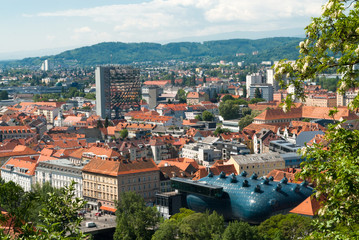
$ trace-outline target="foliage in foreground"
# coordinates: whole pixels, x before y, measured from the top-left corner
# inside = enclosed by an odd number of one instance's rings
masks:
[[[15,188],[17,192],[15,195],[18,199],[15,203],[19,205],[19,210],[14,210],[12,206],[6,204],[9,198],[0,198],[1,205],[5,207],[8,212],[8,215],[2,215],[1,221],[5,221],[14,219],[14,230],[17,235],[13,238],[10,231],[4,231],[0,232],[0,239],[27,239],[47,240],[51,239],[62,240],[75,240],[86,239],[89,237],[82,233],[79,228],[82,221],[82,218],[78,216],[78,211],[84,207],[86,202],[82,199],[75,197],[75,182],[56,191],[47,193],[47,201],[39,213],[38,218],[40,223],[37,225],[29,223],[25,221],[33,209],[30,207],[26,209],[22,209],[22,205],[31,206],[32,201],[42,201],[43,199],[39,196],[35,196],[34,193],[24,193],[21,187],[12,182],[6,183],[1,182],[0,190],[6,188],[5,195],[9,195],[11,189],[8,187]],[[22,199],[17,197],[22,195]]]
[[[289,63],[282,60],[274,67],[276,71],[275,78],[280,81],[280,85],[285,88],[291,85],[295,88],[294,94],[288,95],[283,108],[286,111],[290,109],[293,99],[298,98],[305,101],[304,87],[307,80],[314,79],[321,73],[325,71],[334,71],[341,76],[338,86],[338,93],[343,94],[348,90],[359,86],[359,72],[355,66],[359,63],[359,1],[337,0],[328,0],[323,7],[323,11],[320,17],[313,18],[311,23],[306,28],[307,38],[299,44],[300,57],[295,62]],[[319,212],[320,220],[316,220],[315,231],[312,235],[312,239],[359,239],[359,234],[356,228],[359,222],[359,186],[359,170],[358,131],[347,130],[340,127],[331,126],[321,144],[317,144],[304,150],[302,154],[312,161],[303,162],[301,178],[310,178],[316,182],[317,196],[322,195],[326,198]],[[359,107],[359,94],[349,105],[349,108],[354,110]],[[336,112],[331,111],[333,117]]]
[[[116,217],[117,225],[114,236],[114,240],[131,240],[135,239],[142,240],[151,239],[152,235],[153,235],[155,226],[159,223],[160,219],[159,213],[157,211],[156,207],[147,207],[144,200],[142,196],[139,195],[134,192],[130,191],[131,192],[124,192],[120,194],[120,199],[117,205]]]

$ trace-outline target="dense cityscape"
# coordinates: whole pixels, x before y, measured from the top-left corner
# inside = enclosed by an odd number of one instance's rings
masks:
[[[358,168],[359,116],[358,112],[359,38],[358,1],[329,1],[323,7],[322,15],[313,19],[307,27],[305,38],[268,38],[255,41],[245,40],[211,41],[202,43],[144,44],[105,43],[76,49],[55,55],[14,60],[0,61],[0,239],[240,239],[358,239]]]

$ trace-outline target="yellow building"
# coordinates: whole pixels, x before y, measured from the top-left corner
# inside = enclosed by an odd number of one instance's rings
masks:
[[[160,172],[156,165],[152,159],[143,159],[131,161],[129,160],[104,160],[97,158],[93,158],[83,169],[83,196],[88,202],[90,208],[98,210],[115,211],[115,205],[114,201],[119,200],[120,192],[133,191],[144,197],[145,201],[150,202],[155,200],[155,193],[159,191],[160,181]]]
[[[275,169],[281,169],[285,168],[285,160],[281,157],[279,153],[265,153],[261,154],[239,155],[234,155],[224,164],[227,165],[233,164],[238,174],[246,170],[249,176],[255,173],[260,176],[265,176],[271,171]]]

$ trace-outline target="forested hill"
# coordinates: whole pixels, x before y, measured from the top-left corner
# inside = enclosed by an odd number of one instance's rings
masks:
[[[237,39],[213,41],[207,41],[202,43],[194,42],[184,42],[163,44],[151,43],[133,43],[111,42],[105,42],[90,46],[78,48],[73,50],[66,51],[57,55],[24,59],[1,64],[36,66],[41,65],[42,60],[49,59],[54,65],[71,66],[79,65],[84,66],[93,66],[101,64],[129,64],[135,62],[160,61],[172,60],[193,61],[201,61],[208,62],[221,60],[234,61],[243,61],[258,62],[268,60],[277,60],[285,58],[290,59],[296,59],[298,56],[298,49],[296,48],[301,40],[300,38],[280,37],[276,38],[268,38],[255,40],[243,39]],[[256,56],[251,54],[258,51]]]

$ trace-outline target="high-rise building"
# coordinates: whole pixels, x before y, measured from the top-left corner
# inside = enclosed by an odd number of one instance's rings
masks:
[[[48,71],[49,69],[49,63],[47,59],[45,60],[44,61],[41,66],[41,70],[44,71]]]
[[[246,78],[246,83],[247,97],[246,95],[247,99],[250,95],[250,89],[251,85],[258,84],[262,84],[263,82],[263,78],[261,74],[259,73],[252,73],[254,74],[247,75]]]
[[[139,77],[140,73],[138,69],[126,66],[101,66],[96,68],[95,74],[96,84],[96,113],[103,118],[107,117],[110,119],[121,117],[121,113],[132,110],[136,110],[140,108],[140,92],[141,90]]]

